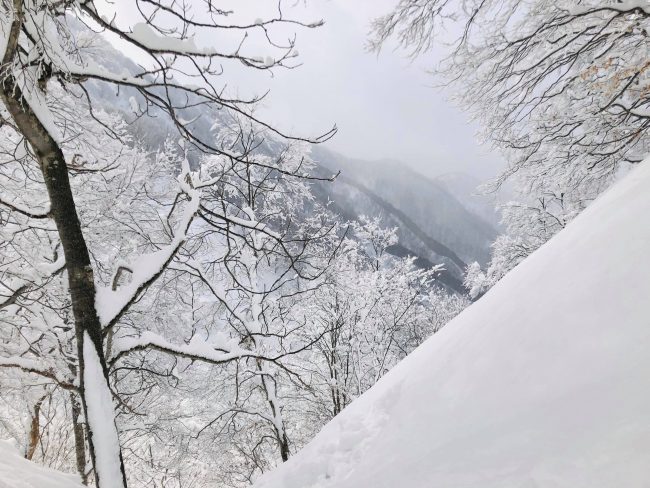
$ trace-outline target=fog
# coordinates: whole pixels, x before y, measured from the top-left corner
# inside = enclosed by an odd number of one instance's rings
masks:
[[[445,55],[442,42],[432,51],[413,60],[393,45],[386,46],[381,53],[370,53],[366,48],[371,19],[390,11],[396,0],[292,0],[281,2],[283,17],[309,22],[322,19],[325,23],[322,27],[311,29],[276,24],[270,31],[274,42],[284,43],[296,34],[298,55],[295,68],[258,72],[225,62],[223,83],[227,93],[245,98],[269,92],[256,113],[286,133],[311,137],[326,133],[335,123],[339,130],[335,137],[326,144],[328,148],[351,158],[369,160],[391,159],[399,161],[430,177],[450,172],[464,172],[485,180],[494,175],[503,164],[501,158],[477,141],[477,126],[469,121],[469,116],[448,100],[452,92],[435,87],[443,81],[430,72]],[[227,18],[230,23],[252,23],[258,18],[270,18],[277,15],[277,3],[265,0],[225,0],[220,3],[236,12]],[[199,31],[196,41],[202,45],[218,46],[225,51],[235,50],[241,41],[240,32],[225,32],[223,38],[203,36]],[[108,7],[112,13],[117,5],[118,21],[132,25],[134,16],[140,18],[130,0],[117,0]],[[259,31],[246,39],[244,47],[252,56],[268,51],[268,44]],[[206,10],[197,2],[195,12],[197,16]],[[142,62],[141,53],[129,52],[136,61]],[[120,48],[119,40],[111,39]]]
[[[435,87],[441,80],[429,72],[443,56],[442,48],[414,60],[389,45],[379,55],[366,51],[370,19],[389,11],[395,0],[312,0],[287,9],[287,13],[309,19],[322,18],[326,24],[318,29],[298,31],[297,43],[302,64],[298,69],[278,71],[270,82],[271,92],[263,107],[269,117],[283,127],[302,133],[321,133],[336,123],[340,131],[326,146],[350,157],[365,159],[394,159],[404,162],[426,175],[433,176],[447,172],[460,171],[475,175],[483,179],[492,176],[502,164],[500,157],[476,141],[477,126],[469,122],[468,116],[448,100],[451,92]]]

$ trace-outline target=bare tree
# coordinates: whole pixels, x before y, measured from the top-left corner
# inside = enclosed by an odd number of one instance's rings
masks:
[[[486,276],[473,272],[475,293],[492,283],[547,240],[583,209],[614,180],[621,170],[641,161],[649,149],[648,44],[647,37],[650,26],[650,9],[640,2],[582,0],[551,2],[536,0],[463,0],[456,2],[445,0],[401,0],[393,11],[374,22],[371,47],[378,50],[391,37],[415,56],[430,48],[445,27],[445,41],[455,31],[449,54],[436,71],[455,89],[457,101],[483,123],[483,137],[505,155],[509,166],[485,190],[497,190],[506,181],[515,181],[519,202],[505,208],[504,217],[509,232],[496,243],[494,256]]]
[[[3,366],[15,367],[50,378],[60,385],[79,391],[88,429],[88,445],[98,487],[126,486],[126,473],[113,417],[112,396],[104,347],[106,337],[142,293],[157,279],[185,242],[188,229],[200,208],[200,184],[190,175],[189,164],[184,166],[179,179],[178,204],[173,209],[182,207],[171,240],[147,261],[151,267],[132,270],[130,284],[113,293],[98,293],[95,270],[70,178],[75,169],[82,171],[87,155],[66,155],[66,145],[70,144],[68,126],[74,126],[74,114],[57,111],[52,94],[59,90],[87,98],[83,108],[101,124],[86,84],[93,81],[110,85],[119,90],[131,89],[140,97],[142,114],[153,113],[166,115],[182,137],[200,151],[223,155],[236,161],[241,155],[194,131],[189,116],[195,111],[229,111],[240,115],[280,137],[285,135],[255,117],[250,109],[260,98],[246,100],[229,97],[221,80],[225,63],[236,63],[252,70],[268,70],[290,65],[295,55],[293,38],[283,44],[274,40],[272,30],[277,23],[314,27],[320,23],[307,24],[284,18],[280,4],[276,13],[253,23],[229,23],[226,18],[233,13],[218,8],[211,2],[200,3],[192,9],[180,2],[137,1],[134,14],[125,19],[118,17],[114,6],[97,6],[93,1],[73,2],[6,0],[0,3],[2,42],[0,73],[0,96],[4,109],[2,123],[17,143],[10,159],[13,164],[20,164],[25,157],[36,164],[38,172],[36,180],[47,193],[47,200],[30,200],[24,206],[4,197],[0,205],[22,219],[53,221],[55,226],[42,231],[61,247],[75,334],[78,387],[46,365],[15,357],[2,359]],[[98,64],[86,42],[97,31],[103,31],[146,59],[137,73],[119,73]],[[197,46],[193,37],[206,36],[213,38],[227,36],[234,47],[226,50]],[[252,54],[246,41],[256,32],[265,40],[269,53],[263,58]],[[13,305],[28,291],[40,285],[34,284],[9,287],[3,306]],[[158,349],[172,349],[166,344],[157,343]],[[175,354],[184,354],[183,348],[174,348]],[[23,175],[35,173],[30,166]],[[330,137],[332,131],[313,142]]]

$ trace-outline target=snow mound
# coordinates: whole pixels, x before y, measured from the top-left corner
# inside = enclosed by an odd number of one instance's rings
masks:
[[[303,451],[258,481],[255,488],[650,488],[650,210],[650,161],[644,162],[593,204],[569,226],[510,273],[487,294],[409,356],[326,427]]]
[[[10,443],[6,441],[0,440],[0,488],[87,488],[81,484],[77,475],[64,474],[24,459]]]

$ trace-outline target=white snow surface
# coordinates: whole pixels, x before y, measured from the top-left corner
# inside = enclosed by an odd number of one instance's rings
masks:
[[[480,299],[420,347],[329,424],[305,449],[258,481],[255,488],[622,488],[650,488],[650,229],[650,163],[648,159],[594,203],[559,234],[522,263]]]
[[[10,442],[6,441],[0,440],[0,488],[86,488],[81,483],[78,475],[64,474],[42,466],[27,460],[16,450]]]
[[[83,348],[84,366],[84,385],[87,410],[87,421],[91,428],[90,430],[95,451],[95,468],[99,474],[101,488],[123,488],[122,478],[119,461],[119,443],[117,429],[115,423],[115,413],[111,393],[104,377],[99,358],[92,342],[87,332],[84,332],[84,344]]]

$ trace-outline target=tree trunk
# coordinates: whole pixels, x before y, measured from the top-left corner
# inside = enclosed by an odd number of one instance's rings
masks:
[[[274,421],[274,427],[275,435],[282,461],[287,462],[290,456],[289,442],[284,425],[281,412],[279,407],[274,400],[276,398],[277,390],[274,378],[270,386],[265,378],[266,374],[263,370],[262,365],[260,360],[256,360],[257,367],[260,374],[262,386],[265,392],[267,399]],[[273,387],[273,393],[268,389]]]
[[[25,459],[32,460],[37,447],[40,440],[40,412],[43,401],[47,398],[47,395],[38,400],[39,401],[35,404],[30,426],[29,437],[29,441],[25,455]]]
[[[66,162],[62,151],[24,100],[20,89],[10,80],[5,80],[2,89],[2,99],[20,131],[29,142],[40,165],[49,197],[52,217],[55,222],[64,252],[72,306],[75,322],[75,331],[79,364],[80,394],[84,410],[88,410],[85,393],[84,370],[84,332],[88,333],[100,362],[106,383],[108,386],[108,371],[103,351],[101,325],[95,307],[95,289],[93,272],[87,247],[82,232],[71,190]],[[93,427],[89,421],[88,426],[90,432],[89,441],[90,455],[94,466],[96,461],[93,438]],[[126,481],[121,453],[119,461],[123,479],[122,484],[126,487]],[[98,488],[102,487],[98,471],[94,470]]]
[[[96,469],[97,454],[94,447],[95,441],[94,434],[95,428],[89,420],[84,376],[84,334],[87,333],[98,357],[106,383],[103,387],[108,385],[108,371],[103,351],[101,326],[95,306],[95,289],[93,273],[88,250],[77,214],[69,179],[68,169],[62,150],[24,98],[22,91],[7,68],[13,60],[18,48],[18,39],[23,21],[22,0],[14,0],[14,18],[11,25],[7,45],[0,72],[0,97],[21,133],[29,143],[41,170],[50,201],[50,213],[56,225],[64,252],[69,285],[69,290],[75,322],[75,331],[78,353],[80,386],[79,391],[86,416],[89,432],[88,442],[91,460]],[[122,477],[121,483],[117,480],[100,480],[100,473],[94,469],[97,488],[120,486],[126,487],[126,479],[121,452],[119,458],[113,461],[118,462]]]
[[[279,441],[281,457],[282,461],[284,462],[288,461],[288,460],[290,456],[289,444],[288,439],[285,432],[284,431],[281,438]]]
[[[81,415],[81,407],[74,392],[69,393],[71,403],[72,417],[73,431],[75,443],[75,454],[77,470],[84,485],[88,485],[88,479],[86,462],[85,443],[85,436],[83,423],[80,421]]]

